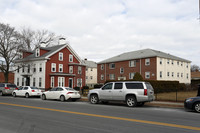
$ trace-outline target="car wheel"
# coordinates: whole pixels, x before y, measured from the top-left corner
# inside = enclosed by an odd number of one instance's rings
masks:
[[[16,93],[14,91],[13,96],[14,97],[16,97]]]
[[[60,101],[63,102],[65,101],[65,97],[63,96],[64,95],[60,96]]]
[[[0,96],[3,96],[3,92],[1,90],[0,92]]]
[[[137,105],[137,101],[135,97],[136,96],[128,96],[126,99],[126,103],[128,107],[135,107]]]
[[[25,98],[29,98],[29,94],[27,92],[25,95]]]
[[[95,94],[94,94],[90,96],[90,103],[95,104],[97,104],[99,101],[99,99],[97,95]]]
[[[42,98],[42,100],[46,100],[46,97],[43,93]]]
[[[199,113],[200,113],[200,102],[196,103],[194,105],[194,110]]]
[[[139,102],[138,101],[137,106],[141,107],[146,103],[144,102]]]

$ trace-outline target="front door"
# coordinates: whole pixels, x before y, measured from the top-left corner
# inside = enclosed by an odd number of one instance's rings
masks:
[[[99,95],[100,99],[105,100],[112,100],[112,93],[113,83],[109,83],[107,84],[100,89],[99,93],[100,97]]]
[[[26,77],[26,86],[30,86],[30,77]]]
[[[71,77],[69,80],[69,87],[72,88],[73,88],[73,79]]]

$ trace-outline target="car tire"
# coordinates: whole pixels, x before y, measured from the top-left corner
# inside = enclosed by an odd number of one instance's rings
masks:
[[[2,91],[0,91],[0,96],[3,96],[4,95]]]
[[[46,97],[44,93],[41,97],[42,100],[46,100]]]
[[[90,103],[95,104],[97,104],[99,101],[99,99],[97,95],[95,94],[94,94],[90,96]]]
[[[60,101],[63,102],[65,101],[65,98],[62,94],[60,97]]]
[[[14,91],[13,96],[14,97],[16,97],[16,93]]]
[[[194,104],[194,110],[199,113],[200,113],[200,102],[198,102]]]
[[[128,96],[126,99],[126,105],[129,107],[135,107],[137,105],[137,101],[135,97],[136,96]]]
[[[29,93],[26,93],[25,96],[25,98],[29,98]]]

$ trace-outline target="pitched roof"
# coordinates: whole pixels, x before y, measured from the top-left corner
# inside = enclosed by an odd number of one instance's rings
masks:
[[[154,57],[159,57],[169,59],[181,61],[187,62],[191,62],[191,61],[175,56],[159,51],[151,49],[145,49],[141,50],[129,52],[124,53],[110,58],[102,61],[97,63],[99,64],[104,63],[108,63],[122,61],[137,59],[147,58]]]
[[[83,61],[86,65],[88,67],[93,68],[97,68],[97,63],[93,61],[83,60]]]

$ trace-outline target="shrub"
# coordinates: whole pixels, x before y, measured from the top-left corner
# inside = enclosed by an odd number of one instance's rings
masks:
[[[143,78],[140,73],[136,72],[133,78],[133,81],[143,81]]]

